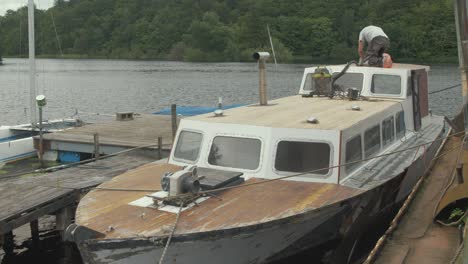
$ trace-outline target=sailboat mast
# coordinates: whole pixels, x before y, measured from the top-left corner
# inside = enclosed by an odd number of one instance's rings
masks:
[[[35,104],[36,90],[36,73],[35,50],[35,39],[34,16],[34,4],[33,0],[28,0],[28,23],[29,55],[29,71],[30,77],[29,75],[30,81],[30,117],[31,123],[34,127],[37,123],[36,118],[36,108]]]

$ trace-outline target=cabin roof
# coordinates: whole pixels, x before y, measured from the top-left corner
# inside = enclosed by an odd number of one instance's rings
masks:
[[[397,100],[386,100],[378,99],[351,101],[344,99],[330,99],[327,97],[322,97],[304,98],[299,95],[269,101],[268,106],[251,105],[227,110],[225,110],[223,117],[215,117],[213,113],[206,114],[188,118],[192,120],[215,123],[220,123],[239,124],[282,128],[302,128],[332,130],[343,130],[367,118],[385,110],[399,103]],[[306,121],[310,116],[318,119],[318,124],[311,124]],[[361,110],[356,112],[351,109],[354,106],[359,106]]]

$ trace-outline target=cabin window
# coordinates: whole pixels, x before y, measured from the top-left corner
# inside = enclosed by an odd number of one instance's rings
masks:
[[[406,129],[404,117],[404,113],[403,111],[396,113],[396,134],[397,138],[401,138],[405,135]]]
[[[304,172],[309,172],[313,174],[325,175],[329,173],[331,148],[329,144],[325,143],[311,142],[287,141],[282,141],[278,143],[275,161],[275,169],[279,171],[299,173]],[[327,169],[319,170],[323,168]]]
[[[372,79],[371,92],[377,94],[401,95],[401,77],[396,75],[395,75],[374,74]]]
[[[386,119],[382,122],[382,142],[383,146],[386,146],[390,144],[394,141],[395,136],[394,127],[394,120],[393,116]]]
[[[218,166],[234,168],[253,170],[257,169],[259,167],[261,148],[261,141],[258,139],[234,137],[218,136],[214,138],[210,151],[208,159],[209,164]]]
[[[361,135],[358,135],[353,138],[346,143],[346,158],[345,156],[346,163],[345,167],[347,172],[349,173],[354,170],[354,169],[360,165],[357,161],[361,160],[362,158],[362,142]]]
[[[363,83],[364,75],[361,73],[345,73],[344,75],[337,79],[335,83],[345,89],[351,88],[355,88],[361,91],[363,87]],[[333,76],[335,76],[339,73],[334,73]]]
[[[189,131],[182,131],[179,136],[178,140],[174,154],[174,158],[193,162],[197,160],[199,156],[200,149],[202,140],[202,134],[200,133]]]
[[[315,89],[315,85],[313,77],[313,74],[307,74],[306,80],[303,88],[304,91],[314,91]]]
[[[364,139],[365,145],[364,143],[365,153],[365,157],[369,157],[376,153],[380,150],[381,145],[380,136],[380,125],[377,125],[365,131]]]

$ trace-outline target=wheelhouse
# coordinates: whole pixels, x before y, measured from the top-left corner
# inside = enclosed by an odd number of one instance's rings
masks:
[[[316,88],[312,79],[318,67],[306,68],[299,91],[299,95],[274,100],[267,106],[252,105],[226,110],[223,116],[208,114],[182,119],[179,128],[169,162],[178,165],[195,165],[206,168],[242,172],[245,178],[253,177],[271,179],[286,176],[293,176],[292,180],[336,183],[356,173],[359,168],[373,161],[362,161],[389,151],[399,145],[403,139],[411,137],[421,126],[421,119],[428,114],[427,83],[427,72],[430,68],[423,66],[397,64],[395,68],[389,69],[351,66],[336,82],[341,87],[359,90],[360,96],[356,101],[345,98],[306,97]],[[342,72],[346,65],[326,67],[332,76]]]

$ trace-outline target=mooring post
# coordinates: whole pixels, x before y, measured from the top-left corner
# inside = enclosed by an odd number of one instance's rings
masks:
[[[99,135],[100,134],[96,133],[92,136],[94,136],[94,154],[96,159],[99,159],[100,155],[99,142]]]
[[[162,155],[162,137],[158,137],[158,158],[159,160],[163,158]]]
[[[459,60],[459,64],[460,68],[463,100],[463,107],[462,111],[464,114],[464,127],[468,127],[468,112],[467,108],[468,104],[468,25],[466,22],[468,19],[468,14],[467,10],[468,6],[468,0],[455,0],[454,3],[455,18],[457,37],[457,41]]]
[[[172,137],[174,141],[175,137],[177,129],[177,108],[176,104],[172,104],[171,107],[171,114],[172,132]]]
[[[74,216],[74,211],[73,209],[70,205],[69,207],[63,208],[56,214],[56,229],[59,231],[62,241],[64,240],[64,232],[68,226],[72,223],[72,219]]]
[[[37,219],[30,222],[31,238],[32,238],[33,246],[34,249],[38,249],[39,243],[39,224],[38,219]]]

